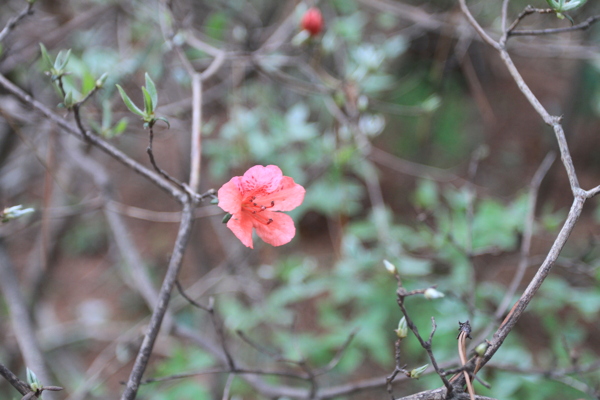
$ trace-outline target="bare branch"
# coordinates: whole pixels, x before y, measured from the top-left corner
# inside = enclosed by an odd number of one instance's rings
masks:
[[[159,299],[152,315],[149,327],[136,359],[125,390],[120,400],[133,400],[136,396],[142,376],[147,366],[157,336],[170,299],[171,292],[177,278],[180,269],[182,265],[184,251],[190,236],[193,219],[192,218],[194,204],[190,201],[184,203],[181,223],[167,271],[159,295]]]
[[[600,19],[600,14],[595,16],[590,17],[585,21],[580,23],[569,27],[548,29],[534,30],[513,30],[508,32],[508,36],[534,36],[554,34],[569,32],[580,30],[585,30],[589,29],[592,25]]]
[[[488,362],[499,348],[529,304],[552,268],[582,212],[583,206],[589,193],[580,188],[562,126],[560,117],[551,116],[542,105],[524,81],[503,44],[487,41],[485,32],[472,16],[466,5],[466,0],[459,0],[462,10],[478,33],[493,47],[497,50],[520,90],[544,121],[553,128],[560,149],[562,162],[567,172],[574,200],[566,220],[544,261],[517,302],[497,330],[486,352],[477,367],[475,372]]]
[[[459,0],[460,7],[467,19],[471,25],[477,32],[484,41],[494,48],[499,51],[501,50],[499,43],[490,37],[485,31],[477,22],[470,12],[466,4],[466,0]]]
[[[31,391],[29,387],[26,382],[21,381],[16,375],[0,362],[0,374],[17,390],[23,395],[25,395]]]
[[[34,2],[28,2],[27,6],[18,14],[10,19],[0,33],[0,42],[2,42],[6,37],[18,24],[22,19],[29,15],[33,15],[33,8]]]

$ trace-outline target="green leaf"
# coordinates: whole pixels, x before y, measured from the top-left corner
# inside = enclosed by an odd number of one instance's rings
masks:
[[[119,135],[125,131],[128,125],[128,121],[127,118],[122,118],[115,126],[113,129],[114,134],[115,136]]]
[[[41,43],[39,43],[42,56],[42,58],[47,65],[47,68],[52,68],[53,66],[53,62],[47,51],[46,47]]]
[[[89,72],[89,70],[85,70],[83,73],[81,85],[81,93],[86,94],[93,90],[96,86],[96,79],[94,75]]]
[[[152,110],[153,110],[157,107],[158,101],[158,97],[156,88],[154,83],[148,74],[146,72],[145,77],[146,89],[150,95],[152,102]]]
[[[170,129],[170,124],[168,120],[164,117],[157,117],[156,120],[158,120],[162,121],[166,123],[169,129]]]
[[[124,90],[121,86],[117,84],[117,88],[125,104],[130,111],[135,114],[143,118],[147,115],[146,114],[136,106],[128,96]]]
[[[62,71],[65,67],[68,62],[69,59],[71,54],[71,48],[67,51],[61,50],[58,54],[56,59],[54,63],[54,69],[58,71]]]
[[[153,105],[152,98],[148,91],[145,87],[142,87],[142,89],[144,100],[144,111],[146,115],[149,115],[154,113],[154,109]]]
[[[568,11],[573,10],[584,5],[585,4],[587,0],[571,0],[567,3],[564,3],[562,7],[562,11]],[[562,3],[563,0],[561,0]]]

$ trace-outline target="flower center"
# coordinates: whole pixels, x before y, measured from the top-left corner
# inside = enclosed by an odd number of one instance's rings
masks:
[[[243,203],[242,201],[242,206],[243,210],[252,214],[253,218],[262,223],[267,225],[273,222],[273,219],[264,217],[261,213],[266,210],[270,208],[274,207],[274,201],[271,201],[269,205],[263,205],[259,204],[256,200],[256,196],[252,196],[247,198]]]

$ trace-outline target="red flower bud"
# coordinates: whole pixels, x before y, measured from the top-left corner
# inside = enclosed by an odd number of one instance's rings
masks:
[[[319,34],[322,30],[323,26],[323,18],[321,13],[319,9],[315,7],[310,7],[306,12],[303,17],[301,21],[301,28],[309,32],[311,36],[315,36]]]

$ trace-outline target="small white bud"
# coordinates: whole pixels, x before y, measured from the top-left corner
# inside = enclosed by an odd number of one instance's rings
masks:
[[[425,298],[430,300],[432,299],[436,299],[444,297],[445,295],[441,292],[432,287],[425,290],[424,295]]]
[[[35,212],[36,211],[32,208],[23,209],[21,204],[16,206],[8,207],[4,209],[0,215],[0,219],[2,222],[6,222],[10,220],[15,219],[24,215]]]
[[[387,260],[383,260],[384,265],[386,269],[390,274],[395,275],[397,274],[397,270],[396,268],[392,263]]]

